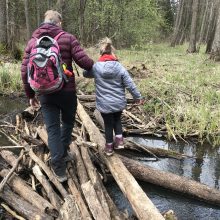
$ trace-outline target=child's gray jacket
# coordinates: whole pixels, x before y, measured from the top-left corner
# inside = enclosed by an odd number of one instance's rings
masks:
[[[104,62],[96,62],[93,67],[90,71],[84,71],[83,73],[84,77],[93,78],[95,79],[96,93],[96,108],[102,113],[111,113],[121,111],[125,109],[126,105],[125,88],[130,92],[134,99],[141,99],[141,95],[126,69],[117,61],[106,61]]]

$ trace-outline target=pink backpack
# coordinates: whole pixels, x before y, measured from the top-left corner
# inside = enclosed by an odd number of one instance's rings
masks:
[[[57,42],[58,38],[65,32],[61,32],[53,38],[49,36],[44,36],[38,39],[36,38],[34,46],[33,46],[29,57],[28,68],[28,81],[32,89],[38,94],[49,94],[60,90],[67,79],[63,72],[60,50],[59,46]]]

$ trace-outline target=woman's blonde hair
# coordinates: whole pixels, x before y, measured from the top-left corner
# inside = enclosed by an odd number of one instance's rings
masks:
[[[112,54],[115,50],[115,48],[113,47],[111,39],[110,39],[107,37],[103,38],[102,41],[101,39],[99,43],[100,53],[101,55],[106,54]]]
[[[44,17],[44,22],[48,22],[52,23],[57,24],[62,21],[62,17],[60,13],[56,11],[52,10],[49,10],[45,12]]]

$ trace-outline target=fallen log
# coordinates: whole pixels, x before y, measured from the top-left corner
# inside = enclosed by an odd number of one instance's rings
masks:
[[[134,178],[128,171],[120,159],[116,154],[110,157],[105,157],[103,153],[103,149],[105,144],[105,140],[99,130],[91,119],[85,111],[82,105],[78,101],[77,113],[86,129],[90,136],[90,140],[98,144],[99,148],[99,153],[103,158],[110,171],[124,194],[128,199],[135,213],[140,220],[144,219],[151,220],[164,219],[163,217],[144,192],[138,184]]]
[[[96,96],[94,95],[77,95],[77,98],[81,101],[95,102],[96,98]],[[127,103],[134,103],[134,99],[130,98],[127,97],[126,100],[127,98]]]
[[[99,180],[98,175],[96,171],[96,169],[93,164],[90,158],[88,151],[86,147],[82,145],[80,149],[81,149],[81,154],[85,165],[87,169],[88,174],[96,192],[98,198],[101,204],[101,206],[103,210],[107,216],[109,219],[110,217],[110,213],[107,201],[106,200],[104,193],[102,189],[101,183]]]
[[[24,154],[24,150],[22,149],[19,156],[16,160],[15,163],[9,172],[6,172],[8,173],[4,176],[3,176],[4,178],[0,184],[0,192],[1,192],[4,186],[8,180],[14,172],[18,165]]]
[[[37,220],[35,219],[42,220],[53,220],[54,218],[44,213],[40,213],[42,212],[37,208],[29,203],[25,200],[13,192],[12,192],[8,186],[5,186],[3,191],[0,194],[0,198],[2,199],[22,216],[29,220]]]
[[[59,191],[64,198],[68,195],[67,191],[65,189],[62,185],[57,179],[47,165],[43,163],[44,162],[40,160],[35,154],[31,148],[29,151],[29,154],[32,160],[36,163],[42,168],[49,178],[52,183],[53,181],[53,183]]]
[[[81,215],[83,220],[92,220],[92,218],[83,199],[82,200],[82,196],[80,192],[77,188],[74,182],[70,177],[68,180],[68,185],[73,196],[75,200],[76,201],[81,213]]]
[[[15,175],[13,176],[12,176],[8,182],[8,183],[14,191],[31,204],[38,208],[42,213],[45,213],[54,217],[56,217],[59,215],[58,210],[57,210],[46,200],[34,191],[31,187],[26,184],[24,180],[23,180],[19,177]],[[9,173],[9,170],[5,169],[2,169],[0,172],[0,176],[3,177]]]
[[[3,203],[1,203],[1,206],[11,215],[16,219],[21,220],[26,220],[24,218],[20,216],[14,211],[5,204]]]
[[[48,198],[49,198],[50,201],[53,206],[58,210],[60,209],[61,205],[61,201],[62,201],[55,191],[54,191],[52,187],[45,176],[44,175],[41,171],[40,167],[37,165],[35,165],[32,169],[35,176],[41,184],[45,190]],[[42,205],[41,203],[40,205]]]
[[[193,157],[183,154],[170,150],[168,150],[156,147],[143,146],[134,142],[135,141],[127,140],[126,139],[126,143],[125,148],[131,149],[135,149],[143,151],[150,151],[150,152],[158,157],[161,157],[172,158],[180,160],[186,158],[191,158]]]
[[[95,220],[110,220],[110,219],[103,210],[103,209],[100,202],[97,197],[97,195],[92,184],[90,180],[86,183],[83,183],[81,186],[83,192],[88,205],[93,216]]]
[[[83,219],[82,218],[81,213],[79,209],[76,201],[74,197],[75,196],[68,194],[70,195],[67,195],[64,199],[65,201],[60,210],[61,215],[61,219],[64,220],[85,220]]]
[[[76,185],[72,179],[68,178],[68,183],[70,190],[73,195],[74,200],[75,200],[80,210],[82,218],[90,220],[91,218],[89,211],[88,211],[81,194],[79,190],[77,189]],[[87,180],[88,182],[88,177],[84,164],[77,146],[73,143],[71,143],[70,146],[70,150],[76,157],[77,168],[81,184],[86,183]],[[41,127],[39,127],[38,126],[37,131],[40,137],[47,146],[48,144],[47,133],[45,129]],[[68,172],[70,172],[70,168],[68,164]],[[71,176],[71,174],[68,175]]]
[[[157,185],[161,186],[168,189],[188,195],[196,199],[207,202],[208,203],[220,206],[220,191],[216,189],[214,189],[204,184],[189,179],[185,177],[178,176],[178,175],[163,171],[157,170],[153,168],[131,159],[125,158],[127,157],[120,156],[121,159],[127,168],[133,175],[135,178],[144,181]]]

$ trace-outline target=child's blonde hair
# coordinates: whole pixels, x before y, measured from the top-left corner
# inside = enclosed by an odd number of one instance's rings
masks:
[[[107,37],[103,38],[101,41],[100,39],[99,45],[100,49],[100,53],[101,55],[106,54],[112,54],[115,50],[116,49],[112,46],[112,42],[110,38]]]

